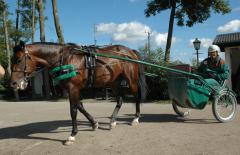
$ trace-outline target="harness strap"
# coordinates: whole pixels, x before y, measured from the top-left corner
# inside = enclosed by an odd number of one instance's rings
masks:
[[[96,47],[94,46],[81,46],[78,48],[73,48],[73,50],[71,50],[71,54],[77,54],[75,55],[82,54],[84,55],[85,62],[85,66],[88,70],[88,78],[86,83],[86,87],[93,87],[95,82],[96,77],[95,73],[96,71],[96,49],[95,51]]]
[[[95,76],[96,68],[96,55],[94,54],[95,52],[95,48],[93,47],[83,46],[85,53],[86,51],[84,58],[85,56],[86,67],[88,70],[88,77],[87,84],[86,82],[87,87],[93,87],[94,83],[95,83],[96,75]]]

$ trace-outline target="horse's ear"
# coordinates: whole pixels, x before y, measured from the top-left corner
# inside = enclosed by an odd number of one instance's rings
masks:
[[[22,49],[26,48],[25,47],[25,44],[21,39],[19,44]]]

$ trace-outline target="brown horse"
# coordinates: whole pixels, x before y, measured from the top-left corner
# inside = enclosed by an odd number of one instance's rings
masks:
[[[40,64],[46,66],[46,68],[51,69],[56,67],[70,64],[74,66],[78,74],[76,76],[60,81],[60,84],[64,86],[68,91],[70,104],[70,110],[72,121],[72,133],[65,143],[66,145],[73,143],[75,140],[75,136],[78,132],[77,125],[77,109],[89,120],[94,130],[98,128],[98,124],[94,119],[84,108],[82,102],[80,102],[80,93],[82,88],[89,86],[89,82],[94,88],[107,86],[111,87],[117,98],[117,104],[113,112],[110,122],[110,128],[116,127],[116,117],[122,104],[122,97],[123,93],[120,87],[121,83],[123,80],[127,81],[129,87],[136,100],[136,112],[135,117],[132,123],[134,124],[138,124],[138,120],[140,116],[140,105],[141,99],[144,99],[146,95],[146,85],[143,66],[139,64],[127,61],[117,59],[102,57],[97,57],[93,54],[89,53],[90,49],[97,53],[104,53],[139,60],[140,58],[139,53],[124,46],[118,45],[107,46],[99,48],[95,47],[85,47],[74,44],[39,43],[35,43],[26,45],[22,42],[14,48],[14,53],[12,61],[11,87],[14,89],[25,89],[27,86],[27,81],[36,71],[37,66]],[[90,68],[88,63],[93,64],[95,63],[95,67]],[[95,58],[95,62],[93,63],[88,60]]]

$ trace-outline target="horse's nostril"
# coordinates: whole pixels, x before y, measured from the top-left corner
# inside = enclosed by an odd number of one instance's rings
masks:
[[[17,82],[11,82],[11,86],[12,88],[16,88],[17,84]]]

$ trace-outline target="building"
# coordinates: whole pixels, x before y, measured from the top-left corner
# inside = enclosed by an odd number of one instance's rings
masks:
[[[225,63],[229,65],[231,78],[227,81],[227,85],[230,87],[240,96],[240,32],[236,32],[238,33],[233,33],[223,34],[217,35],[213,42],[213,44],[214,44],[218,45],[221,49],[221,51],[225,52]]]

